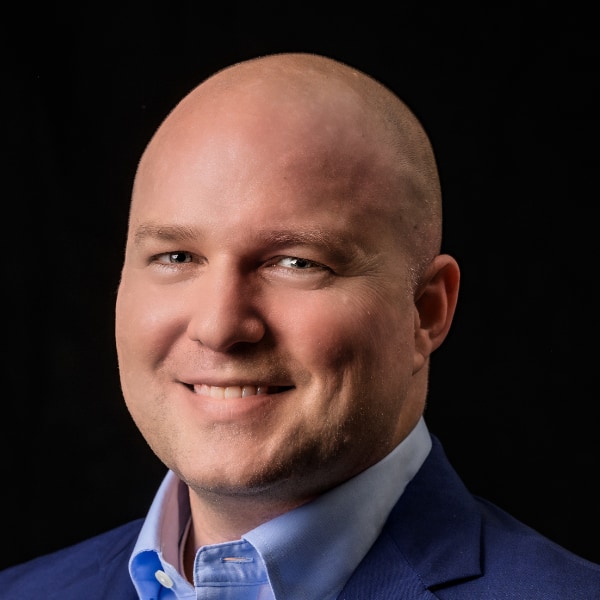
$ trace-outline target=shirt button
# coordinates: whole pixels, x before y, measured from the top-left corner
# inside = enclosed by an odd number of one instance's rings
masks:
[[[157,570],[154,575],[160,584],[167,588],[172,588],[174,584],[172,580],[165,572],[161,570]]]

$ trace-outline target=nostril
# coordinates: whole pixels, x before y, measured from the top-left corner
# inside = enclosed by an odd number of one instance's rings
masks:
[[[230,352],[237,347],[257,344],[265,337],[266,327],[261,317],[249,311],[236,310],[235,307],[226,311],[221,311],[217,314],[213,311],[206,311],[198,310],[189,321],[187,328],[187,337],[216,352]]]

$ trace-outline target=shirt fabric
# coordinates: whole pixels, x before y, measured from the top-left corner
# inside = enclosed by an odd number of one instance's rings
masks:
[[[199,549],[195,557],[193,587],[183,575],[182,548],[190,523],[190,510],[187,486],[170,470],[166,475],[152,503],[129,561],[129,571],[140,600],[324,600],[334,600],[378,536],[393,506],[426,459],[432,444],[425,422],[422,418],[411,433],[391,452],[379,462],[347,481],[310,502],[267,522],[244,534],[240,540],[206,546]]]

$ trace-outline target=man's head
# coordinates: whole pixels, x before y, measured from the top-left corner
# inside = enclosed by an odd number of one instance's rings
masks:
[[[142,156],[134,184],[125,260],[116,309],[116,339],[124,397],[133,418],[155,453],[198,493],[259,498],[294,506],[351,477],[381,459],[408,434],[425,409],[429,356],[442,342],[451,324],[460,276],[454,259],[439,253],[441,238],[441,198],[434,157],[427,137],[409,109],[385,87],[356,70],[326,58],[307,54],[280,54],[247,61],[222,70],[190,92],[162,123]]]

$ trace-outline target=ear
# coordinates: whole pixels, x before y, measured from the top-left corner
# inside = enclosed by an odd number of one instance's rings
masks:
[[[419,371],[426,363],[431,353],[440,346],[448,334],[454,315],[457,302],[460,277],[460,270],[455,259],[448,255],[443,254],[435,257],[423,275],[415,294],[415,351],[413,373]]]

